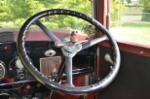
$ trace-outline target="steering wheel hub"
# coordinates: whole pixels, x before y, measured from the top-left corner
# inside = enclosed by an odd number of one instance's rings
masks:
[[[62,47],[62,51],[64,56],[73,56],[82,49],[82,45],[78,44],[76,45],[64,45],[66,46]]]

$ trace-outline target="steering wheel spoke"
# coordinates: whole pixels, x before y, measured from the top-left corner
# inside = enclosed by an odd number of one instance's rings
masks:
[[[72,57],[65,57],[65,69],[67,81],[66,79],[67,83],[67,85],[73,87],[74,86],[73,83],[73,73],[72,72],[73,68],[72,64],[73,66],[72,61],[73,60]]]
[[[59,38],[55,35],[54,34],[51,30],[50,30],[43,24],[38,20],[34,23],[37,25],[45,32],[48,36],[55,44],[55,46],[59,47],[63,46],[63,44]]]
[[[82,43],[82,50],[86,49],[95,45],[99,43],[104,41],[109,40],[107,36],[105,35],[101,36],[103,37],[96,38],[90,41],[85,41],[87,42]]]

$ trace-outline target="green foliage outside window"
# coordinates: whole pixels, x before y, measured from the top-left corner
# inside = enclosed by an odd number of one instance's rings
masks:
[[[120,20],[121,16],[125,13],[123,13],[125,8],[125,6],[121,0],[112,0],[112,4],[111,15],[111,26],[116,26],[120,24]]]
[[[150,0],[141,0],[141,3],[143,3],[143,7],[144,9],[142,19],[144,21],[150,21]]]
[[[84,13],[90,16],[92,16],[93,7],[92,6],[92,1],[90,0],[0,0],[0,27],[3,28],[9,28],[11,27],[16,28],[20,28],[20,27],[24,22],[25,20],[34,14],[41,11],[49,9],[62,8],[74,10]],[[68,19],[63,16],[62,17],[64,18],[58,18],[60,19],[54,21],[57,21],[57,26],[55,23],[54,26],[61,27],[62,25],[65,25],[65,21],[68,22],[74,22],[77,20],[74,18],[72,18]],[[75,24],[77,23],[73,23]],[[63,24],[62,23],[63,21]]]

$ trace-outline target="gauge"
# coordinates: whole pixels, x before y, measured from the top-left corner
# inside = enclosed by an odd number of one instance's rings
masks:
[[[0,80],[4,78],[6,74],[5,63],[2,61],[0,61]]]
[[[47,50],[44,54],[46,55],[44,56],[52,56],[56,55],[56,51],[52,49]]]

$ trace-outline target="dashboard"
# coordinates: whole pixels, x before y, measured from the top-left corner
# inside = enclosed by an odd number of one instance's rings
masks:
[[[1,92],[0,97],[12,97],[16,99],[26,99],[25,97],[29,97],[27,99],[33,97],[38,97],[39,99],[43,99],[39,97],[46,97],[47,94],[49,89],[46,88],[35,80],[33,78],[27,71],[22,64],[19,58],[18,59],[18,54],[16,48],[16,44],[17,32],[4,31],[0,31],[0,94]],[[47,41],[47,37],[43,38],[42,34],[43,35],[41,32],[41,36],[37,36],[40,37],[33,40],[32,38],[34,37],[29,37],[30,39],[26,42],[26,46],[27,52],[32,60],[37,69],[40,69],[40,58],[49,57],[45,55],[45,52],[50,49],[51,49],[55,52],[56,52],[54,56],[59,56],[63,59],[62,54],[60,49],[53,46],[53,42],[49,41]],[[73,74],[76,75],[84,74],[92,72],[95,67],[95,63],[96,64],[94,60],[96,59],[95,50],[96,52],[95,47],[91,47],[91,48],[84,50],[77,54],[73,60],[73,65],[74,67]]]

